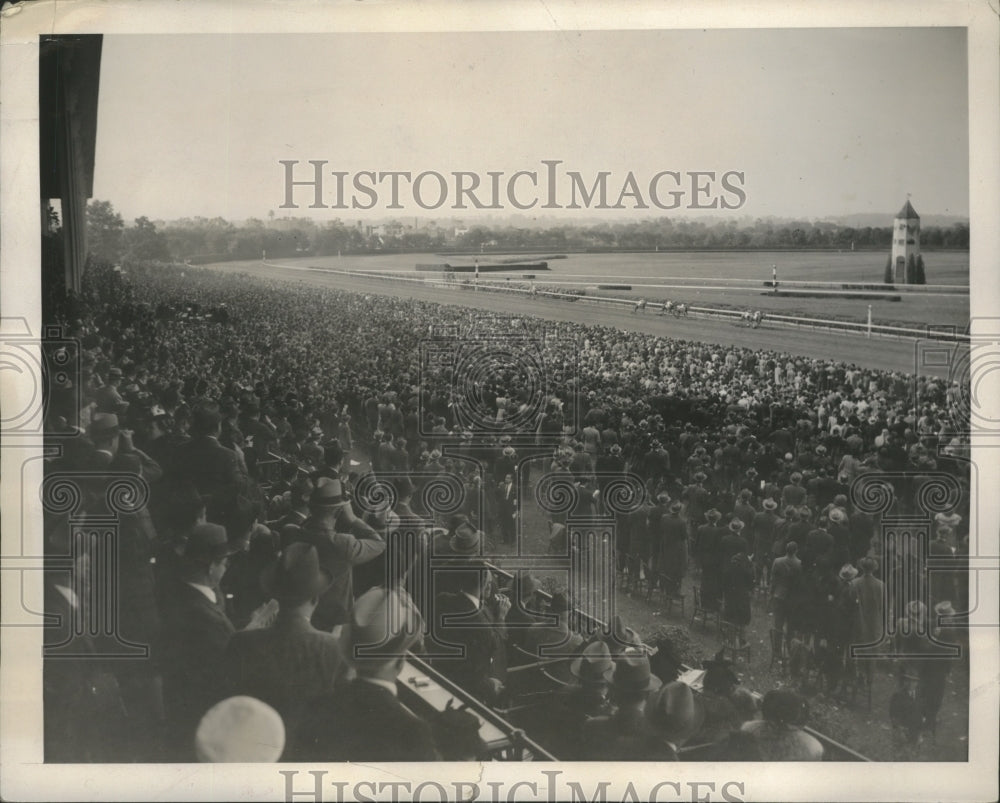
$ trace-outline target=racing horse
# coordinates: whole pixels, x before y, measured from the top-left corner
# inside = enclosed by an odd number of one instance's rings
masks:
[[[672,305],[672,311],[675,318],[679,318],[682,317],[687,318],[689,308],[687,303],[680,303]]]
[[[647,303],[645,299],[639,299],[634,305],[632,311],[633,314],[642,312],[646,309]]]

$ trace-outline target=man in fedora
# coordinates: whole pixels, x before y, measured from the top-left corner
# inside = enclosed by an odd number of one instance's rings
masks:
[[[643,649],[629,646],[615,661],[611,690],[613,700],[618,709],[611,715],[593,718],[585,722],[581,731],[581,746],[580,755],[583,760],[654,760],[663,753],[662,749],[651,737],[645,726],[644,709],[648,696],[662,686],[660,679],[652,673],[647,655]]]
[[[309,500],[310,516],[303,525],[298,535],[299,539],[316,547],[321,566],[329,572],[332,579],[331,585],[323,593],[313,614],[312,622],[317,629],[329,631],[338,626],[349,624],[353,605],[353,567],[378,558],[384,552],[386,545],[378,533],[355,516],[348,497],[344,493],[341,479],[319,478]]]
[[[334,635],[314,628],[310,621],[321,596],[332,585],[332,575],[320,566],[317,550],[309,544],[299,542],[290,544],[275,563],[265,569],[261,577],[262,588],[278,603],[277,617],[269,627],[237,632],[230,641],[223,662],[228,692],[234,695],[247,695],[260,699],[277,710],[288,728],[293,728],[303,713],[303,708],[313,697],[329,693],[349,676],[349,667]]]
[[[287,754],[289,760],[300,762],[409,762],[438,760],[430,725],[415,716],[398,701],[397,679],[406,659],[407,652],[419,642],[423,631],[423,620],[405,591],[378,587],[369,590],[359,597],[353,609],[349,640],[349,658],[357,674],[355,679],[333,692],[313,699],[305,718],[292,734]]]
[[[615,666],[607,644],[598,639],[586,644],[576,658],[571,661],[550,665],[546,670],[562,684],[539,708],[539,726],[544,728],[549,737],[553,754],[561,760],[579,760],[583,758],[581,754],[581,733],[586,722],[596,717],[608,717],[613,713],[614,707],[609,696],[610,682]]]
[[[201,523],[194,526],[185,544],[181,580],[170,595],[164,597],[161,612],[163,623],[163,649],[158,657],[163,671],[164,701],[172,745],[181,758],[189,751],[195,728],[206,710],[225,695],[220,670],[223,656],[235,629],[225,612],[225,602],[218,588],[228,565],[229,558],[238,548],[227,540],[225,528],[217,524]]]
[[[746,539],[743,535],[745,525],[743,521],[738,518],[732,518],[727,526],[725,534],[720,538],[720,546],[722,554],[723,566],[727,565],[730,559],[734,556],[740,553],[750,554],[750,550]]]
[[[803,478],[802,474],[798,472],[793,472],[790,478],[790,483],[784,486],[782,490],[781,504],[785,507],[790,506],[799,506],[805,503],[807,494],[806,488],[802,484]]]
[[[702,728],[705,718],[705,711],[700,699],[696,697],[689,686],[678,681],[672,681],[650,695],[645,708],[645,718],[648,727],[663,745],[664,750],[655,760],[679,760],[679,752],[681,747]]]

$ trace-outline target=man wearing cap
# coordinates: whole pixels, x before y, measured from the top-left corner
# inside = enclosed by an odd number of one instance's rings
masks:
[[[359,597],[354,608],[349,640],[349,658],[357,674],[355,679],[333,692],[313,699],[300,725],[292,731],[287,752],[287,760],[299,762],[371,762],[432,761],[438,759],[429,725],[409,712],[398,700],[397,679],[406,659],[407,652],[419,642],[423,631],[423,620],[405,591],[379,587],[371,589]]]
[[[163,619],[163,648],[159,656],[164,676],[164,701],[173,744],[183,754],[189,750],[195,727],[206,710],[225,695],[220,670],[222,658],[235,629],[225,612],[225,601],[218,589],[230,556],[238,548],[227,541],[225,528],[217,524],[201,523],[194,526],[185,543],[181,581],[165,599],[161,612]]]
[[[310,516],[303,525],[298,537],[303,541],[316,547],[321,566],[331,574],[332,584],[321,596],[312,618],[313,625],[321,630],[331,631],[335,626],[349,624],[353,605],[353,566],[373,560],[383,554],[386,544],[378,533],[355,516],[351,508],[350,501],[344,494],[341,479],[320,478],[311,494],[309,502]]]
[[[278,612],[274,622],[268,627],[237,632],[230,641],[224,657],[223,668],[229,693],[247,695],[258,698],[276,709],[289,729],[295,726],[312,697],[329,693],[348,677],[349,667],[334,635],[313,628],[310,620],[321,596],[332,583],[332,576],[320,566],[317,551],[313,546],[301,542],[289,544],[276,563],[266,567],[260,581],[267,593],[278,602]]]

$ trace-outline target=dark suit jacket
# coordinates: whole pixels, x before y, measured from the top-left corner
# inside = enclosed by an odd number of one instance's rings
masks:
[[[201,591],[182,581],[177,584],[163,600],[163,648],[160,656],[164,686],[164,699],[169,720],[193,729],[206,710],[221,699],[224,691],[220,672],[223,656],[235,629],[224,612],[221,601],[213,605]]]
[[[227,695],[248,695],[262,700],[276,709],[285,721],[286,730],[290,730],[302,715],[305,706],[317,697],[331,694],[337,686],[345,681],[349,672],[348,665],[335,637],[312,627],[309,622],[300,616],[288,617],[280,615],[272,627],[238,632],[230,640],[223,662]]]
[[[223,446],[213,437],[204,436],[193,438],[175,449],[170,472],[177,477],[189,480],[201,495],[217,497],[235,493],[241,489],[245,479],[245,475],[240,466],[239,459],[234,451]]]
[[[443,593],[436,597],[434,611],[433,636],[440,645],[458,645],[464,648],[465,657],[440,657],[434,661],[435,668],[472,694],[487,702],[493,702],[492,685],[488,678],[503,680],[506,658],[506,648],[502,625],[495,623],[487,612],[481,607],[477,609],[469,598],[460,593]],[[462,614],[461,621],[443,623],[444,616],[455,615],[457,619]]]
[[[385,688],[361,679],[356,679],[333,694],[315,699],[303,723],[288,734],[287,760],[299,762],[405,762],[438,760],[430,727],[411,713]]]

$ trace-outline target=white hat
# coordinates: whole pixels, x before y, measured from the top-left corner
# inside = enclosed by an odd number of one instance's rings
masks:
[[[278,761],[283,751],[285,743],[285,729],[281,716],[270,706],[255,698],[247,696],[234,696],[217,703],[205,713],[198,726],[195,737],[195,749],[199,761],[210,763],[265,763]]]
[[[420,613],[407,593],[402,590],[376,587],[362,594],[355,602],[351,632],[352,659],[383,659],[403,655],[422,638],[424,621]]]

